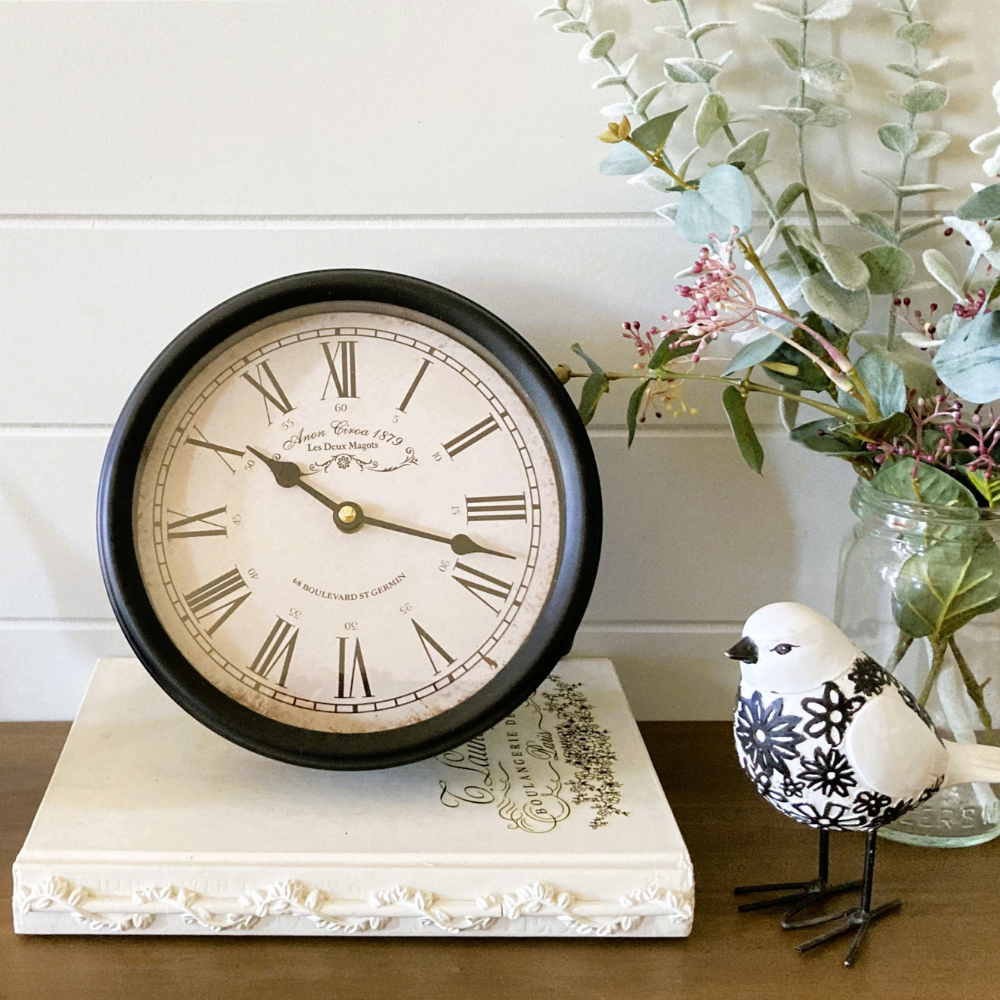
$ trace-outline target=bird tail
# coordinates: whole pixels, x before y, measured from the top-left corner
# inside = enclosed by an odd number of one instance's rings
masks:
[[[944,783],[945,787],[970,782],[1000,783],[1000,747],[990,745],[958,743],[946,741],[945,746],[948,753],[948,758],[946,778]]]

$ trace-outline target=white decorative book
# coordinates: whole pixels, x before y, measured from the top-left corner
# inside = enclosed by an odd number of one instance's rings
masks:
[[[336,772],[305,769],[263,758],[229,743],[190,718],[157,687],[136,660],[101,660],[14,871],[14,923],[18,933],[57,934],[106,933],[159,934],[551,936],[562,935],[686,936],[691,930],[694,896],[691,861],[609,660],[565,660],[531,698],[500,725],[461,747],[420,763],[384,771]]]

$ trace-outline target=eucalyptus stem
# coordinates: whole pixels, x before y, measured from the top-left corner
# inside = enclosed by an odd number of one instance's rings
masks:
[[[776,204],[754,170],[744,168],[743,172],[757,190],[767,211],[772,225],[777,224],[780,218]],[[782,232],[782,238],[801,276],[806,278],[810,272],[799,248],[787,233]],[[687,33],[692,31],[694,27],[687,8],[686,0],[675,0]],[[732,147],[737,147],[739,140],[728,123],[723,126],[723,132]],[[691,38],[689,41],[695,58],[703,59],[704,55],[697,39]],[[708,80],[704,85],[708,93],[716,93],[714,81]],[[770,286],[770,281],[765,278]]]
[[[918,699],[919,705],[925,708],[939,675],[943,667],[948,645],[948,640],[939,640],[932,644],[932,664]]]
[[[804,125],[798,124],[796,128],[796,144],[799,179],[804,188],[803,199],[806,206],[811,228],[817,239],[821,239],[819,224],[808,183],[805,158]],[[808,29],[809,0],[800,0],[801,14],[799,44],[799,66],[806,66]],[[806,85],[805,80],[800,73],[798,84],[798,106],[805,109]]]
[[[993,721],[990,713],[985,704],[983,691],[989,679],[981,685],[976,679],[964,656],[960,651],[953,635],[949,640],[949,644],[957,664],[968,694],[970,698],[976,706],[980,720],[985,730],[989,731],[993,730]]]
[[[900,630],[898,639],[891,655],[885,666],[886,672],[893,673],[906,654],[913,642],[913,637]]]
[[[899,189],[905,184],[911,153],[901,153],[900,165],[897,177],[897,187],[893,215],[893,230],[898,242],[898,237],[902,227],[903,204],[904,198]],[[894,306],[889,313],[889,322],[887,332],[887,348],[892,350],[896,332],[897,318]],[[911,43],[911,69],[919,75],[919,46]],[[903,0],[899,0],[900,6],[908,24],[913,24],[912,7],[907,4]],[[908,112],[907,129],[912,132],[915,122],[916,112]]]
[[[744,389],[748,392],[758,392],[799,402],[812,407],[830,416],[849,422],[857,421],[857,414],[837,407],[768,385],[737,379],[691,372],[678,372],[668,369],[654,369],[644,373],[624,373],[604,372],[609,381],[644,379],[652,381],[695,380],[722,383]],[[563,372],[562,378],[569,379],[590,377],[591,372],[570,372]]]

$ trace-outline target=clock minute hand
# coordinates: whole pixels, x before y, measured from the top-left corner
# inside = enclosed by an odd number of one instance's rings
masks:
[[[273,459],[254,448],[248,445],[247,450],[266,464],[272,473],[277,484],[284,488],[298,487],[328,508],[336,512],[341,505],[336,501],[319,492],[309,484],[303,481],[301,470],[295,463]]]
[[[364,523],[370,525],[448,544],[454,553],[458,555],[466,555],[476,553],[489,554],[504,558],[516,558],[512,555],[483,547],[464,534],[458,534],[450,538],[445,536],[435,534],[385,521],[363,514]]]

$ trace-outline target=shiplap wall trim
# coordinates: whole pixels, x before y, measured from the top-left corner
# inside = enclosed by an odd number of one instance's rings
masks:
[[[129,391],[155,356],[189,323],[231,294],[284,274],[329,267],[384,267],[436,281],[479,301],[524,334],[549,362],[575,361],[568,346],[576,340],[614,369],[635,361],[619,330],[623,318],[655,323],[674,305],[672,287],[693,253],[652,210],[665,196],[598,174],[600,107],[615,97],[589,88],[600,68],[578,62],[579,37],[556,34],[531,17],[542,2],[465,3],[401,1],[192,3],[0,3],[0,321],[0,719],[71,719],[97,657],[129,655],[99,579],[94,522],[97,477],[109,434]],[[617,384],[590,430],[602,477],[607,522],[600,576],[574,651],[615,658],[636,714],[643,719],[727,718],[737,671],[723,655],[752,609],[789,596],[831,611],[839,540],[850,527],[850,468],[792,445],[778,424],[774,401],[753,399],[750,406],[767,454],[763,478],[748,472],[733,445],[716,392],[689,385],[684,394],[698,414],[642,427],[630,452],[621,422],[628,387]],[[957,59],[948,73],[956,94],[948,113],[956,155],[925,178],[964,186],[973,174],[963,141],[995,126],[988,92],[996,72],[995,33],[974,28],[982,8],[973,0],[928,0]],[[861,169],[884,170],[891,160],[872,137],[883,112],[860,102],[852,129],[823,137],[824,189],[861,207],[886,209],[882,191]],[[651,31],[672,17],[673,5],[596,0],[598,26],[617,30],[625,53],[641,46],[640,74],[655,83],[670,40]],[[874,95],[883,84],[888,18],[861,0],[855,21],[834,25],[831,51],[847,52]],[[725,70],[744,111],[783,100],[788,83],[759,43]],[[739,21],[741,38],[781,28],[741,0],[703,0],[704,15]],[[668,88],[658,100],[668,108],[691,100],[691,91]],[[920,218],[931,203],[909,198],[907,212]],[[778,190],[786,163],[769,166]],[[823,225],[843,226],[838,214],[822,213]]]

